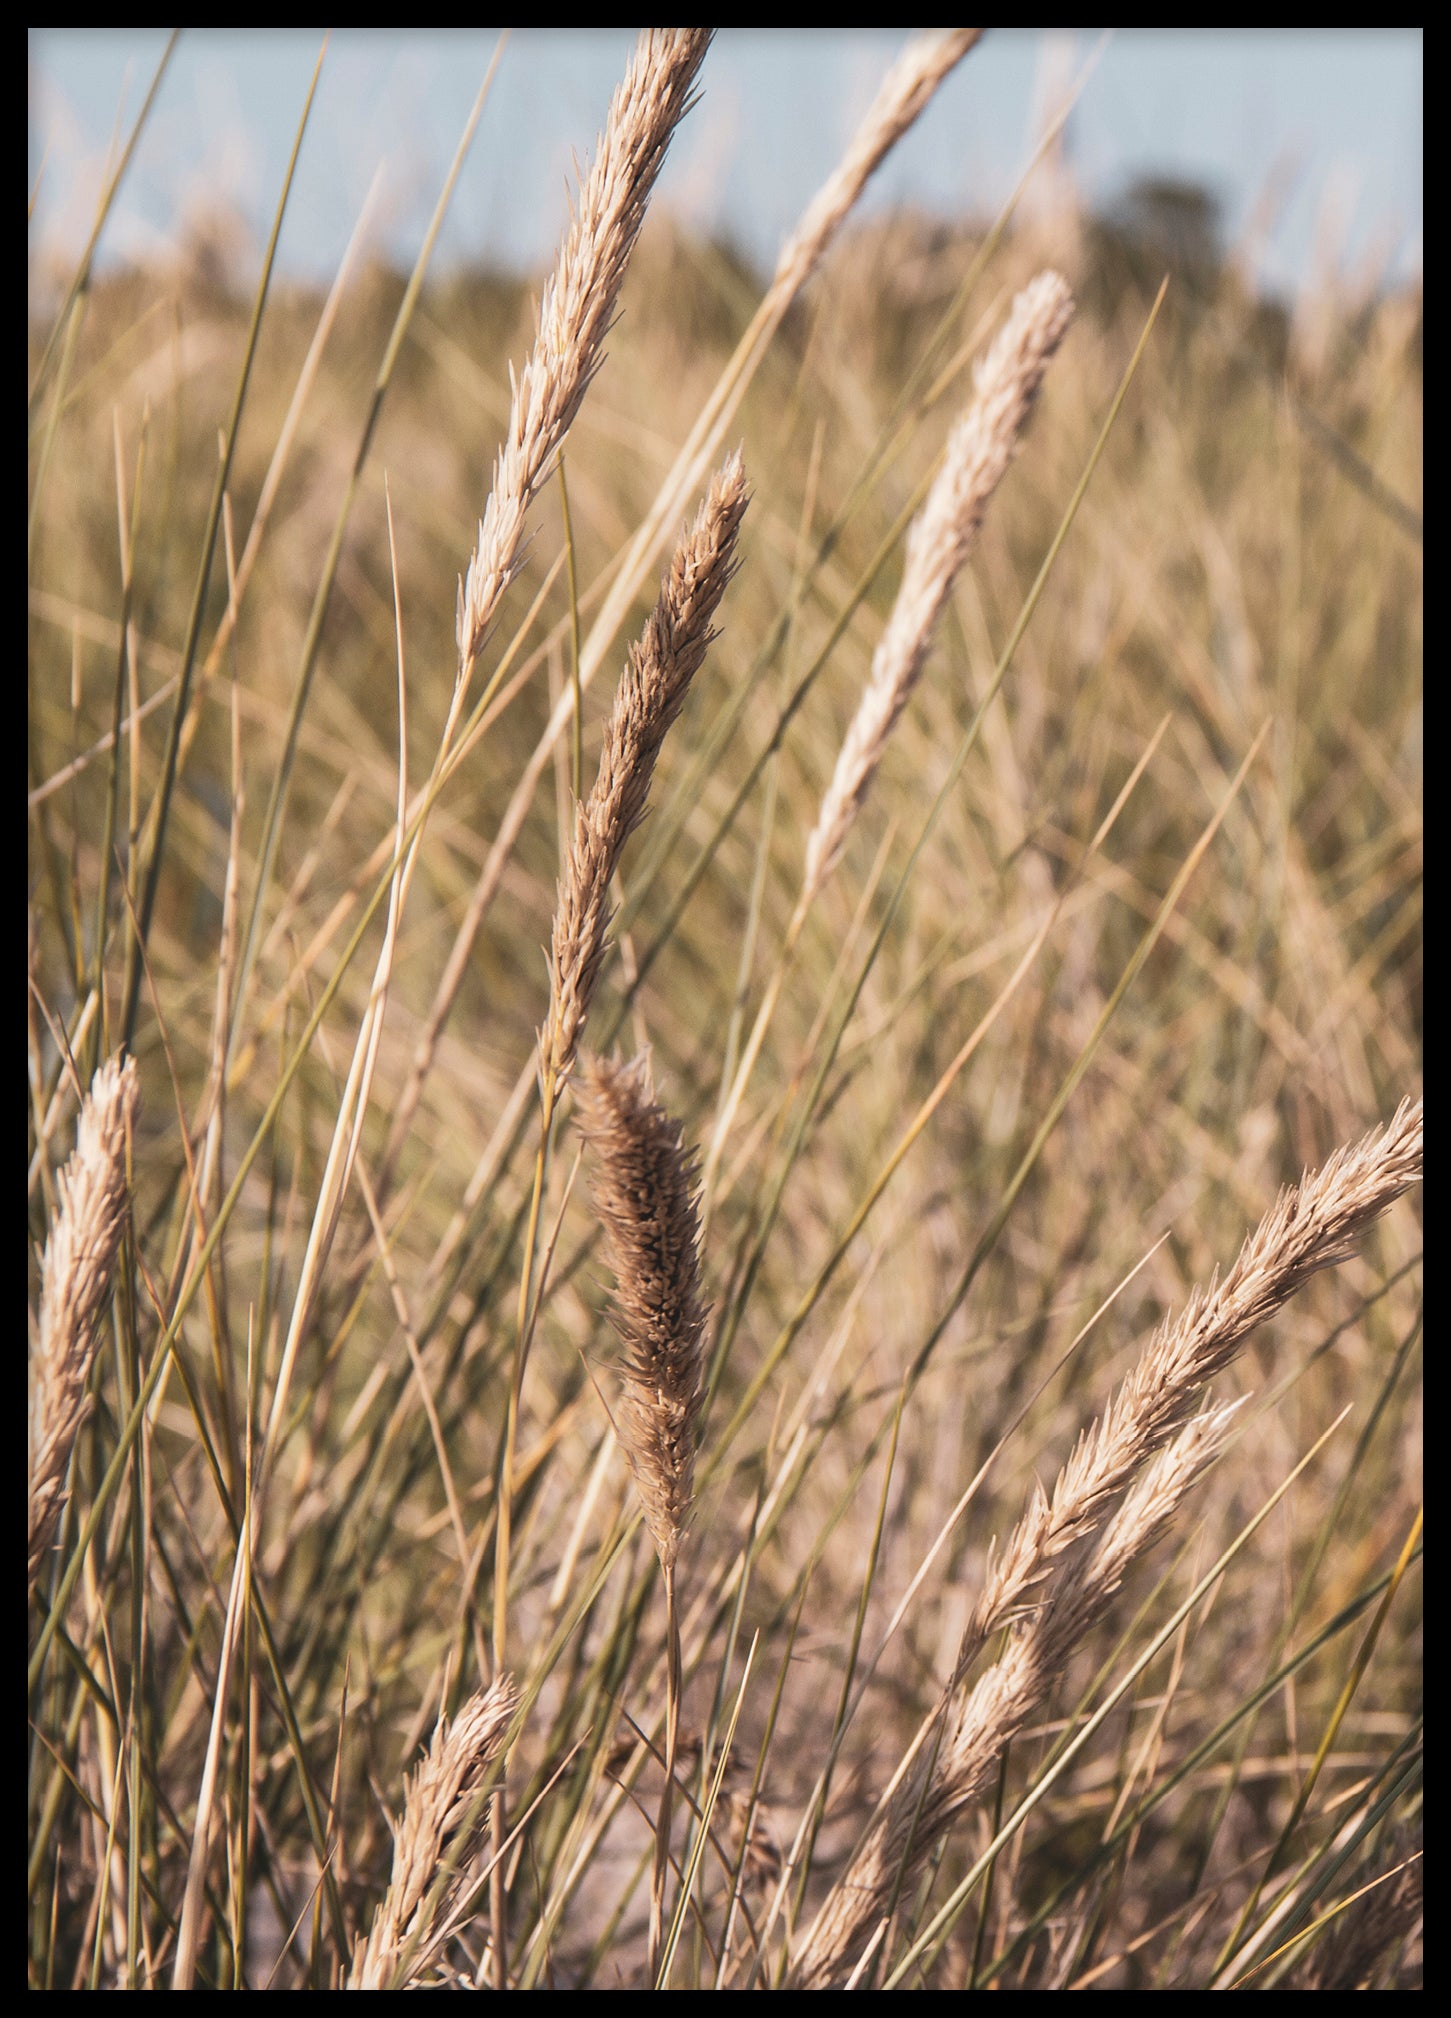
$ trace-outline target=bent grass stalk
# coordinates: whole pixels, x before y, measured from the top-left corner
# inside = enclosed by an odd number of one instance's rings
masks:
[[[944,1829],[976,1798],[1004,1748],[1063,1669],[1072,1648],[1099,1616],[1133,1560],[1149,1546],[1222,1440],[1227,1410],[1192,1415],[1203,1384],[1227,1367],[1251,1330],[1274,1314],[1317,1271],[1347,1259],[1359,1234],[1419,1178],[1423,1164],[1422,1103],[1404,1101],[1387,1126],[1338,1151],[1319,1170],[1283,1193],[1249,1238],[1223,1281],[1213,1280],[1155,1332],[1133,1371],[1073,1452],[1050,1498],[1038,1487],[1018,1528],[993,1565],[937,1710],[902,1763],[844,1877],[831,1888],[793,1962],[792,1979],[801,1987],[823,1987],[849,1972],[869,1929],[881,1922]],[[990,1632],[1008,1626],[1007,1649],[963,1700],[958,1693]],[[934,1738],[924,1763],[909,1771],[923,1738]],[[1072,1544],[1087,1542],[1092,1553],[1060,1561]]]
[[[493,1646],[496,1673],[503,1665],[507,1640],[509,1558],[515,1445],[522,1386],[529,1348],[533,1256],[555,1107],[572,1071],[604,954],[610,911],[610,887],[626,841],[644,816],[656,758],[713,638],[712,622],[735,568],[736,540],[749,497],[740,456],[735,453],[722,466],[679,545],[642,638],[632,650],[604,735],[596,783],[576,811],[575,830],[560,888],[551,942],[551,1000],[539,1041],[541,1119],[520,1281],[513,1370],[498,1469]],[[495,1924],[496,1958],[502,1955],[501,1927]],[[503,1833],[501,1812],[496,1822],[496,1850]],[[495,1885],[502,1888],[502,1870],[496,1867]]]
[[[723,1102],[705,1161],[704,1180],[708,1196],[736,1113],[770,1023],[788,965],[815,897],[837,863],[893,730],[919,678],[945,602],[974,545],[990,501],[1016,454],[1050,360],[1066,333],[1073,311],[1072,296],[1061,276],[1046,270],[1017,296],[1007,320],[975,371],[975,397],[949,436],[939,473],[907,536],[904,573],[890,616],[874,653],[870,675],[806,846],[802,884],[780,955],[728,1095]]]

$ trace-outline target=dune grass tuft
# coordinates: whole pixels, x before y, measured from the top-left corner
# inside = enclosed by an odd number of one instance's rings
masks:
[[[862,193],[949,79],[971,101],[976,30],[911,40],[766,271],[684,232],[659,206],[661,164],[713,75],[707,30],[646,30],[630,60],[538,291],[497,274],[346,264],[327,297],[241,267],[84,269],[32,303],[28,986],[30,1300],[28,1970],[32,1988],[1411,1989],[1422,1982],[1421,297],[1412,287],[1276,308],[1209,245],[1163,269],[1165,239],[1077,202],[1067,162],[1029,216],[862,219]]]

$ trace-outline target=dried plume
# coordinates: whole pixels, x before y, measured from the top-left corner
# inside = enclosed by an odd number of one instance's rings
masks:
[[[791,1980],[796,1988],[842,1986],[867,1939],[912,1882],[945,1828],[988,1787],[1004,1747],[1020,1733],[1040,1701],[1061,1675],[1069,1656],[1118,1588],[1127,1569],[1163,1530],[1182,1498],[1220,1448],[1235,1410],[1234,1405],[1197,1416],[1150,1462],[1095,1547],[1029,1620],[1016,1626],[1000,1659],[981,1676],[966,1700],[954,1708],[950,1690],[939,1710],[945,1726],[935,1747],[930,1742],[856,1852],[845,1875],[832,1887],[793,1962]]]
[[[740,457],[734,453],[717,473],[691,527],[682,537],[640,641],[632,648],[604,733],[597,780],[577,810],[573,839],[559,891],[550,952],[551,1009],[540,1037],[541,1073],[546,1087],[559,1091],[573,1066],[601,963],[610,916],[610,885],[627,839],[643,817],[658,751],[714,636],[710,623],[735,569],[734,548],[749,494]]]
[[[465,1703],[452,1720],[440,1716],[427,1753],[407,1782],[403,1815],[396,1831],[392,1878],[368,1937],[356,1951],[348,1985],[349,1989],[386,1989],[408,1944],[417,1940],[407,1964],[410,1985],[426,1971],[451,1935],[450,1912],[473,1877],[469,1870],[481,1845],[488,1819],[488,1803],[477,1798],[498,1755],[518,1701],[512,1680],[506,1676]],[[431,1906],[428,1897],[443,1857],[456,1852],[454,1881]],[[456,1845],[457,1831],[468,1823],[466,1842]]]
[[[624,1348],[617,1426],[663,1569],[671,1575],[691,1505],[696,1444],[704,1395],[706,1310],[699,1297],[699,1234],[694,1159],[682,1146],[680,1126],[655,1099],[646,1055],[629,1064],[588,1059],[581,1089],[580,1126],[594,1154],[593,1198],[608,1238],[615,1279],[614,1319]]]
[[[844,158],[807,209],[779,255],[771,290],[789,300],[809,277],[842,221],[855,205],[867,181],[903,133],[916,121],[944,78],[980,39],[982,29],[956,29],[911,40],[887,73]]]
[[[1049,1500],[1040,1490],[993,1570],[969,1625],[938,1713],[942,1734],[892,1792],[841,1880],[831,1889],[793,1962],[793,1981],[806,1988],[843,1982],[867,1939],[950,1822],[981,1794],[1003,1751],[1062,1673],[1076,1645],[1099,1618],[1132,1562],[1151,1545],[1225,1437],[1234,1406],[1193,1413],[1202,1384],[1229,1365],[1248,1333],[1281,1307],[1317,1269],[1346,1260],[1358,1235],[1421,1175],[1423,1150],[1422,1103],[1403,1102],[1388,1125],[1339,1151],[1297,1187],[1287,1189],[1247,1241],[1225,1279],[1193,1294],[1181,1315],[1161,1326],[1108,1408],[1080,1442]],[[968,1670],[989,1635],[1006,1624],[1011,1630],[1005,1651],[962,1698]],[[1075,1541],[1085,1546],[1065,1563],[1063,1553]]]
[[[46,1551],[52,1542],[64,1500],[64,1483],[75,1437],[87,1410],[86,1386],[92,1362],[97,1320],[106,1304],[125,1216],[128,1140],[134,1125],[139,1091],[134,1061],[117,1057],[100,1066],[80,1110],[75,1151],[57,1180],[59,1206],[43,1258],[38,1343],[30,1363],[28,1586],[33,1590]]]
[[[920,675],[943,604],[976,539],[989,501],[1012,461],[1047,368],[1071,321],[1074,303],[1065,281],[1051,270],[1039,274],[1017,297],[1002,329],[975,371],[975,397],[950,434],[939,473],[908,533],[903,576],[893,610],[876,649],[867,686],[845,738],[808,845],[798,913],[804,913],[835,866],[894,727]]]
[[[987,1640],[1016,1614],[1057,1557],[1097,1526],[1148,1455],[1163,1445],[1192,1414],[1202,1386],[1228,1366],[1251,1331],[1281,1308],[1315,1271],[1347,1259],[1359,1234],[1422,1175],[1423,1104],[1403,1101],[1387,1126],[1336,1152],[1318,1171],[1286,1190],[1252,1234],[1224,1278],[1192,1293],[1182,1312],[1165,1319],[1098,1420],[1081,1437],[1048,1498],[1038,1487],[1031,1505],[996,1559],[962,1640],[955,1673],[962,1678]]]
[[[511,416],[466,578],[460,588],[456,628],[461,677],[480,649],[496,609],[517,568],[527,513],[538,486],[578,411],[613,320],[624,273],[675,128],[692,103],[692,88],[710,41],[705,29],[645,30],[612,103],[593,167],[582,185],[574,219],[542,298],[535,349],[512,385]]]

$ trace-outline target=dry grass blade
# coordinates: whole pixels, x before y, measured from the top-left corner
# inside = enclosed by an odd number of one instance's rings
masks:
[[[499,1752],[518,1699],[510,1678],[505,1677],[464,1704],[452,1720],[440,1716],[427,1754],[408,1781],[403,1814],[396,1833],[392,1878],[368,1936],[357,1951],[347,1986],[352,1989],[387,1989],[404,1950],[413,1943],[407,1978],[412,1985],[425,1973],[448,1936],[450,1908],[469,1880],[468,1868],[480,1847],[487,1821],[487,1804],[476,1798]],[[428,1895],[445,1853],[455,1857],[454,1881],[430,1907]],[[469,1823],[469,1839],[460,1846],[453,1840],[460,1825]]]
[[[593,166],[581,189],[576,214],[541,302],[539,330],[532,355],[514,381],[509,426],[465,580],[460,587],[456,628],[461,680],[480,648],[503,593],[517,570],[525,519],[539,482],[568,431],[599,362],[626,268],[674,129],[689,108],[693,84],[710,43],[708,30],[646,30],[614,99]]]
[[[567,1079],[576,1054],[602,958],[610,913],[610,885],[626,841],[643,816],[656,759],[714,634],[709,626],[735,569],[735,543],[749,496],[740,456],[735,453],[718,472],[690,530],[682,537],[641,640],[633,647],[605,731],[596,781],[577,810],[574,835],[558,897],[550,955],[551,1009],[540,1038],[541,1072],[549,1100]]]
[[[1422,1103],[1405,1101],[1387,1126],[1340,1150],[1298,1187],[1286,1189],[1249,1239],[1223,1281],[1193,1295],[1181,1316],[1161,1326],[1109,1407],[1080,1442],[1050,1501],[1040,1491],[996,1567],[964,1637],[954,1674],[939,1707],[943,1731],[896,1786],[842,1878],[833,1886],[796,1956],[792,1979],[806,1988],[842,1982],[861,1948],[949,1822],[978,1796],[1007,1745],[1060,1674],[1075,1645],[1098,1619],[1132,1561],[1149,1547],[1223,1440],[1232,1409],[1192,1414],[1202,1384],[1226,1366],[1249,1331],[1279,1308],[1316,1270],[1347,1258],[1356,1236],[1420,1177],[1423,1145]],[[954,1710],[953,1701],[988,1633],[1011,1621],[1008,1647]],[[1068,1562],[1045,1588],[1044,1580],[1069,1543],[1092,1538],[1087,1553]],[[1031,1612],[1023,1612],[1029,1591],[1037,1592]]]
[[[673,1569],[691,1503],[696,1440],[703,1397],[705,1308],[699,1297],[698,1217],[694,1192],[695,1162],[682,1145],[680,1127],[655,1099],[646,1056],[628,1064],[588,1059],[581,1089],[580,1126],[595,1156],[592,1197],[607,1232],[616,1282],[614,1317],[626,1353],[619,1366],[624,1387],[616,1422],[663,1568]]]
[[[30,1364],[29,1427],[28,1580],[32,1591],[64,1504],[64,1482],[75,1437],[88,1407],[85,1391],[92,1360],[96,1323],[108,1297],[115,1258],[123,1226],[127,1191],[127,1145],[137,1112],[138,1088],[134,1059],[112,1058],[99,1068],[79,1114],[76,1149],[57,1181],[59,1209],[48,1240],[43,1261],[38,1342]]]
[[[1006,323],[976,371],[976,394],[948,440],[941,470],[908,535],[903,579],[889,620],[874,654],[869,681],[846,737],[807,846],[803,886],[796,913],[801,917],[835,866],[890,735],[919,676],[943,604],[976,539],[988,503],[1011,463],[1052,355],[1064,337],[1073,313],[1072,295],[1060,275],[1046,270],[1018,294]]]

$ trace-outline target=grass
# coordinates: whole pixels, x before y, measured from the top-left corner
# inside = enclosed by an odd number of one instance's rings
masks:
[[[1414,1987],[1420,1983],[1420,1113],[1420,294],[1321,302],[1312,340],[1213,261],[1164,275],[1144,239],[1088,216],[960,229],[852,220],[863,183],[969,41],[904,58],[766,280],[646,208],[668,134],[711,73],[702,41],[643,44],[540,306],[497,277],[348,268],[336,303],[253,273],[238,293],[209,270],[77,276],[31,324],[28,1156],[32,1261],[28,1956],[31,1985],[364,1986]],[[1014,397],[988,397],[1033,305],[1052,318]]]

